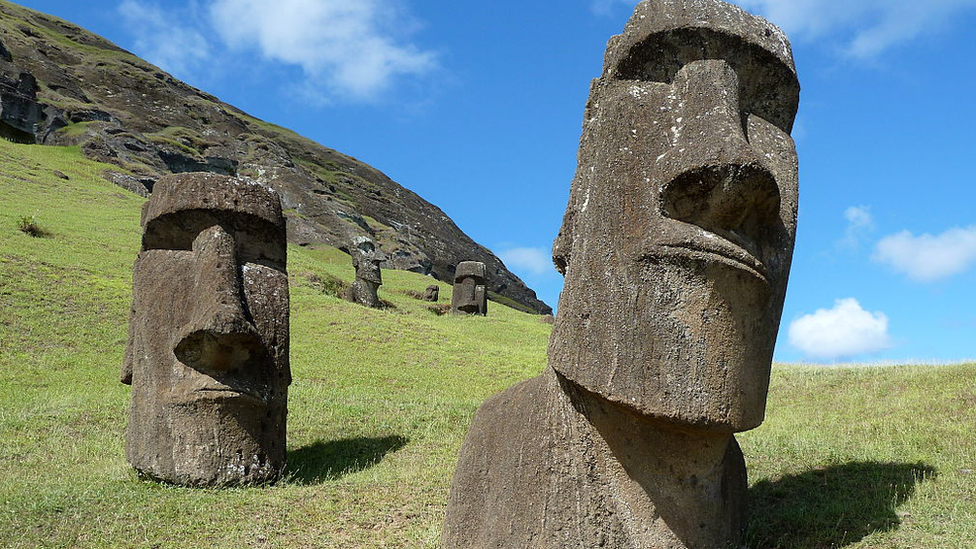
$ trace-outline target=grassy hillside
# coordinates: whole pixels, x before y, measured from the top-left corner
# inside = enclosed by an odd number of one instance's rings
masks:
[[[289,248],[289,270],[292,283],[292,368],[295,380],[289,393],[288,478],[273,487],[220,490],[180,488],[139,480],[123,460],[123,437],[129,388],[118,382],[130,295],[130,268],[138,247],[140,198],[107,183],[98,176],[104,166],[84,160],[74,149],[15,145],[0,140],[0,406],[0,547],[324,547],[328,548],[435,547],[455,457],[472,412],[485,397],[542,370],[549,327],[536,317],[491,303],[488,318],[437,316],[405,292],[422,291],[431,279],[403,271],[386,271],[380,295],[395,307],[381,311],[365,309],[328,295],[319,279],[353,279],[348,257],[333,249]],[[825,370],[785,366],[775,367],[767,423],[740,438],[750,468],[753,522],[749,532],[749,548],[970,548],[976,543],[976,364],[945,367]],[[45,235],[34,238],[17,230],[23,218],[33,218]],[[450,287],[441,283],[441,303],[450,300]]]

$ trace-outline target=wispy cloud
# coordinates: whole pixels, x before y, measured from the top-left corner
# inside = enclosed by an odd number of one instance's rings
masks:
[[[200,30],[183,22],[194,19],[195,4],[190,4],[184,9],[169,7],[165,10],[155,3],[136,0],[123,0],[117,7],[117,11],[126,27],[135,38],[133,50],[144,59],[181,78],[187,78],[211,59],[212,53],[211,45]]]
[[[632,7],[638,3],[638,0],[591,0],[591,11],[598,15],[608,15],[613,12],[614,8],[623,4],[629,5]]]
[[[781,27],[794,38],[817,39],[832,35],[840,37],[843,51],[856,58],[866,59],[875,57],[891,47],[911,40],[923,34],[937,33],[958,14],[976,6],[976,0],[843,0],[736,0],[735,3],[747,9],[756,11]]]
[[[407,76],[422,76],[439,67],[436,54],[409,43],[407,35],[418,26],[397,0],[213,0],[209,10],[213,24],[219,36],[232,48],[240,50],[256,50],[266,59],[301,67],[313,85],[320,85],[329,93],[353,100],[372,100],[390,87],[395,79]]]
[[[891,342],[888,332],[888,317],[880,311],[872,313],[863,309],[856,299],[852,298],[837,299],[832,309],[818,309],[815,313],[804,315],[790,323],[788,334],[789,343],[811,358],[833,360],[881,351],[891,346]]]
[[[510,268],[517,271],[520,270],[536,275],[540,275],[555,271],[548,250],[542,248],[522,247],[517,247],[504,250],[498,253],[499,258]]]
[[[851,250],[857,249],[864,238],[874,230],[874,222],[873,217],[868,206],[851,206],[846,209],[844,213],[844,217],[847,223],[844,235],[839,241],[839,245],[844,248]]]
[[[927,233],[916,236],[907,230],[884,237],[877,243],[873,257],[875,261],[887,264],[917,282],[930,282],[950,277],[963,272],[976,265],[976,225],[966,228],[952,228],[938,235],[932,235]]]
[[[976,0],[729,0],[751,12],[764,16],[782,28],[794,39],[818,40],[829,36],[837,39],[823,43],[839,45],[842,52],[855,58],[864,59],[874,58],[893,46],[910,41],[924,34],[936,34],[962,12],[976,7]],[[638,0],[591,0],[591,11],[601,15],[612,13],[614,7],[625,5],[632,8]]]

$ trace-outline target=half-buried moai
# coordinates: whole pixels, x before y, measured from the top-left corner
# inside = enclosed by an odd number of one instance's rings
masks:
[[[423,297],[423,300],[429,302],[437,302],[439,298],[439,285],[428,285],[425,290]]]
[[[355,280],[349,288],[346,296],[349,301],[373,308],[382,308],[382,303],[378,296],[378,288],[382,283],[381,269],[380,265],[386,258],[382,252],[377,251],[374,242],[366,237],[358,237],[354,240],[354,244],[351,255],[355,272]]]
[[[125,452],[132,466],[146,476],[182,485],[205,486],[262,483],[277,479],[285,465],[287,387],[290,382],[289,357],[289,294],[286,260],[285,223],[277,193],[247,180],[194,172],[160,178],[142,212],[143,243],[133,269],[133,299],[128,340],[122,372],[122,382],[133,385]]]
[[[451,308],[452,314],[478,315],[485,316],[487,312],[486,267],[484,263],[475,261],[463,261],[458,264],[455,271]]]
[[[640,3],[622,34],[609,40],[602,76],[592,83],[569,203],[552,255],[565,280],[544,373],[489,399],[477,413],[461,451],[442,536],[443,548],[512,548],[719,549],[735,546],[745,523],[746,469],[733,433],[754,428],[763,420],[772,354],[782,308],[794,240],[797,203],[797,160],[790,132],[798,102],[799,87],[787,37],[770,23],[719,0],[648,0]]]

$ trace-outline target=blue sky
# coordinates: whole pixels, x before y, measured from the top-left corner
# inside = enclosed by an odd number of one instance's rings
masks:
[[[606,39],[622,30],[636,0],[570,0],[561,2],[412,0],[24,0],[19,3],[78,23],[251,114],[289,128],[375,166],[442,209],[469,235],[495,252],[546,301],[555,307],[562,281],[547,259],[567,201],[590,78],[599,76]],[[741,0],[735,3],[778,24],[791,36],[802,87],[800,111],[794,133],[800,158],[801,204],[796,254],[775,359],[790,362],[956,361],[976,357],[976,151],[976,39],[976,0]]]

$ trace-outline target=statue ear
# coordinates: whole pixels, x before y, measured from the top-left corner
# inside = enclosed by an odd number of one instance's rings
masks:
[[[133,318],[135,313],[134,309],[130,310],[129,333],[127,343],[124,352],[124,357],[121,371],[120,380],[122,384],[132,385],[133,371],[133,358],[132,354],[133,342]]]

